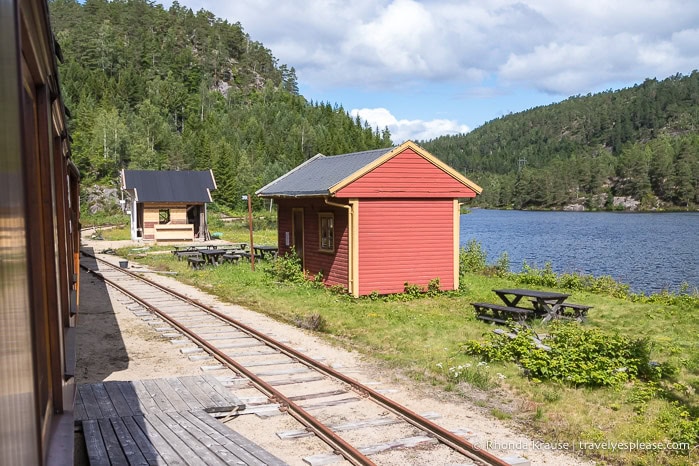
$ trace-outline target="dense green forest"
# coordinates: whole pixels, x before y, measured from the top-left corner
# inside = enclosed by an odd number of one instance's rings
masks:
[[[422,143],[424,147],[480,184],[485,189],[475,204],[504,208],[561,208],[575,203],[588,209],[613,208],[613,197],[630,197],[640,202],[640,209],[669,208],[695,208],[699,203],[699,71],[687,76],[677,75],[661,81],[651,79],[631,88],[592,95],[572,97],[560,103],[539,107],[493,120],[465,135],[448,136]]]
[[[87,0],[82,4],[74,0],[53,0],[49,2],[53,28],[64,58],[59,70],[62,88],[70,115],[73,157],[81,172],[84,186],[95,183],[116,186],[120,169],[213,169],[217,182],[216,201],[233,208],[242,207],[241,195],[255,190],[319,152],[329,155],[391,146],[389,130],[373,129],[353,118],[340,105],[309,101],[300,96],[294,68],[279,64],[270,51],[249,37],[239,23],[231,24],[204,10],[195,12],[174,2],[168,10],[147,0]]]
[[[319,152],[329,155],[391,146],[389,129],[372,128],[348,114],[341,104],[309,101],[299,94],[294,67],[278,63],[272,52],[246,34],[241,23],[229,23],[204,10],[196,12],[175,3],[167,10],[149,0],[50,0],[52,23],[64,60],[60,67],[62,89],[70,112],[73,157],[81,171],[84,185],[96,183],[116,186],[119,169],[213,169],[219,187],[214,196],[220,204],[240,209],[242,194],[253,191]],[[699,72],[686,76],[678,75],[659,81],[650,79],[632,88],[583,96],[496,119],[465,135],[447,136],[421,143],[426,149],[481,185],[485,189],[474,204],[491,207],[560,209],[575,203],[588,209],[612,209],[614,197],[634,198],[642,209],[695,209],[699,203]]]

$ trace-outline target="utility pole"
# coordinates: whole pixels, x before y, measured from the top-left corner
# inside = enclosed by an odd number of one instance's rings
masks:
[[[244,200],[247,200],[248,208],[249,235],[250,239],[250,249],[249,247],[250,255],[251,269],[254,273],[255,267],[255,263],[254,265],[255,257],[254,253],[253,232],[253,222],[251,202],[251,195],[245,195],[241,198]]]
[[[520,171],[525,167],[527,162],[526,158],[520,158],[518,161],[518,171]]]

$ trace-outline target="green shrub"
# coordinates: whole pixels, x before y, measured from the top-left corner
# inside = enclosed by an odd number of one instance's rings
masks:
[[[438,277],[429,281],[427,287],[427,295],[430,296],[435,296],[439,294],[441,292],[440,287],[440,281],[439,277]]]
[[[551,263],[547,262],[543,270],[530,266],[524,261],[521,273],[511,274],[512,278],[519,284],[532,285],[551,288],[555,287],[579,291],[586,291],[598,294],[607,295],[622,299],[627,299],[632,298],[629,285],[616,282],[612,277],[608,276],[595,277],[590,275],[583,275],[575,273],[558,275],[553,271]]]
[[[103,226],[124,225],[128,225],[130,221],[130,217],[122,212],[118,207],[116,211],[111,210],[98,212],[93,214],[86,210],[84,212],[81,206],[81,224],[85,227],[93,226],[97,228]]]
[[[488,364],[484,362],[474,364],[468,363],[456,366],[452,366],[446,369],[441,362],[437,364],[438,369],[443,372],[447,380],[450,384],[465,383],[483,390],[489,390],[497,386],[497,379],[490,371]]]
[[[658,419],[662,429],[671,441],[687,444],[695,448],[699,443],[699,418],[693,419],[689,412],[677,402],[673,401],[662,410],[658,415]],[[689,452],[689,450],[685,450],[683,453]]]
[[[535,267],[530,267],[525,261],[523,264],[521,273],[515,275],[515,278],[518,283],[530,285],[535,285],[545,287],[556,287],[558,284],[558,278],[553,270],[550,262],[547,262],[543,270]]]
[[[323,332],[326,328],[326,321],[319,313],[313,313],[308,315],[302,316],[295,316],[293,320],[294,320],[294,324],[298,327],[309,330]]]
[[[405,281],[404,286],[404,294],[408,296],[408,297],[415,298],[420,297],[423,293],[423,291],[420,285],[415,284],[411,284]]]
[[[545,349],[535,343],[537,335],[530,329],[520,329],[514,339],[502,334],[490,334],[486,342],[468,341],[463,348],[466,353],[480,356],[486,360],[497,361],[513,361],[519,364],[530,378],[538,380],[556,380],[576,386],[618,386],[630,380],[657,380],[668,375],[671,368],[651,363],[649,341],[645,338],[633,339],[617,334],[610,334],[594,328],[585,328],[573,323],[556,323],[551,324],[550,336],[542,342],[551,349]]]
[[[567,289],[575,291],[580,291],[585,289],[585,281],[583,276],[579,274],[575,273],[567,273],[559,276],[558,282],[561,287]]]
[[[301,264],[301,260],[293,248],[290,252],[273,260],[270,267],[266,268],[265,272],[275,279],[282,282],[295,283],[299,284],[307,282],[304,271]]]
[[[648,402],[653,399],[656,398],[662,394],[662,388],[655,382],[651,382],[646,384],[641,383],[639,384],[635,384],[628,395],[627,401],[634,406],[634,411],[638,414],[644,413],[647,407]]]
[[[505,250],[498,259],[494,265],[495,275],[499,277],[506,277],[510,272],[510,261],[508,253]]]
[[[486,261],[487,255],[485,251],[482,248],[480,243],[474,239],[472,239],[467,244],[467,248],[460,248],[459,259],[459,268],[461,274],[468,272],[481,272],[485,270],[487,265]]]

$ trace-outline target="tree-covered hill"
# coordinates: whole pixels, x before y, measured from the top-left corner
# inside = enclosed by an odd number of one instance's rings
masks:
[[[341,105],[309,101],[299,95],[294,67],[279,64],[270,51],[250,37],[239,23],[231,24],[204,10],[194,12],[175,3],[167,10],[149,0],[86,0],[82,4],[75,0],[51,0],[49,4],[53,28],[64,58],[59,70],[62,88],[70,114],[73,156],[82,174],[84,184],[98,183],[115,185],[120,168],[143,169],[214,169],[218,187],[215,195],[219,203],[240,208],[242,194],[253,191],[319,152],[329,155],[391,146],[389,131],[371,128],[350,117]]]
[[[225,22],[206,10],[195,12],[174,2],[168,10],[150,0],[50,0],[52,25],[64,56],[59,75],[69,110],[74,156],[85,182],[115,185],[119,169],[213,169],[218,183],[217,201],[232,207],[242,207],[241,195],[256,189],[319,152],[329,155],[390,146],[389,130],[373,129],[350,117],[341,105],[308,101],[299,94],[294,66],[280,65],[269,50],[246,34],[241,24]],[[496,119],[467,134],[444,137],[422,143],[429,151],[485,187],[476,202],[481,205],[509,208],[558,208],[577,203],[590,208],[611,208],[613,196],[628,196],[641,202],[642,208],[695,208],[699,203],[699,72],[687,76],[677,75],[661,81],[650,79],[633,88],[570,98],[563,102]]]
[[[651,79],[631,88],[592,95],[572,97],[560,103],[539,107],[493,120],[467,134],[443,137],[423,143],[426,148],[454,167],[470,176],[485,189],[476,202],[482,205],[510,208],[559,208],[571,204],[582,204],[589,208],[611,207],[612,196],[629,196],[641,202],[641,208],[695,208],[699,202],[699,71],[687,76],[677,75],[661,81]]]

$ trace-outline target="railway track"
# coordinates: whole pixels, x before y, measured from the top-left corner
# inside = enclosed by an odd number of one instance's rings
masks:
[[[175,343],[182,345],[180,351],[194,360],[202,360],[204,370],[230,370],[229,375],[218,376],[230,385],[251,385],[260,393],[263,407],[283,412],[297,420],[304,428],[277,434],[283,440],[315,435],[330,447],[327,453],[303,457],[304,462],[313,465],[327,464],[343,459],[351,464],[381,464],[378,453],[399,447],[404,451],[449,448],[449,464],[510,465],[505,460],[477,447],[457,432],[450,431],[430,420],[431,413],[419,414],[397,403],[380,392],[302,352],[207,305],[132,272],[83,251],[83,256],[94,260],[94,266],[80,264],[83,268],[122,293],[141,308],[162,321],[160,330]],[[371,439],[361,432],[371,428]],[[365,446],[369,439],[373,445]]]

